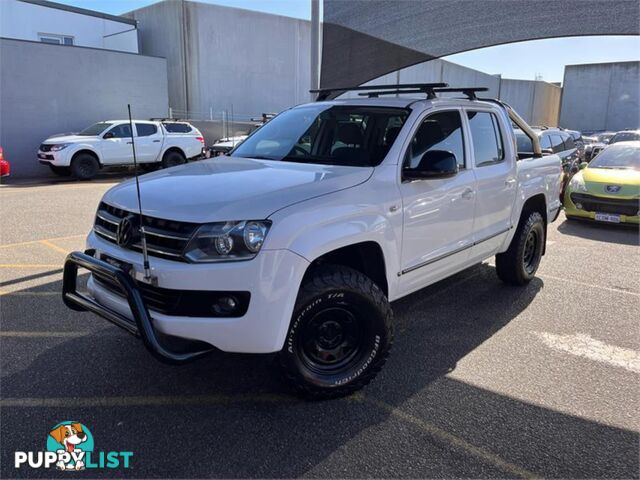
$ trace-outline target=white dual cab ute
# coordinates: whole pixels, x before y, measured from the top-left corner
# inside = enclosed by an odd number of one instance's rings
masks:
[[[348,394],[366,385],[384,365],[393,341],[393,316],[390,303],[495,255],[497,275],[507,284],[525,285],[534,277],[545,249],[547,224],[555,220],[560,208],[561,161],[557,155],[542,156],[536,133],[504,103],[476,98],[476,89],[462,89],[466,98],[445,98],[443,84],[414,84],[381,88],[362,99],[324,100],[332,92],[320,91],[319,101],[287,109],[249,137],[227,157],[206,160],[144,175],[139,179],[141,212],[133,179],[111,188],[101,200],[85,252],[71,252],[65,263],[63,297],[70,309],[91,311],[140,337],[148,350],[161,360],[180,364],[201,356],[215,348],[228,352],[263,353],[276,352],[284,377],[302,396],[327,399]],[[518,157],[512,121],[532,139],[534,157]],[[427,98],[377,98],[386,93],[407,90],[427,93]],[[91,271],[86,291],[75,286],[79,267]],[[144,269],[143,242],[148,250],[149,268]]]
[[[134,165],[132,142],[132,134],[129,120],[115,120],[99,122],[75,134],[50,137],[40,145],[37,155],[38,160],[41,164],[48,165],[55,174],[63,176],[72,175],[79,179],[89,179],[97,175],[101,168],[105,167]],[[166,120],[133,120],[133,124],[136,159],[148,171],[160,166],[166,168],[184,163],[189,159],[200,156],[204,142],[202,134],[189,123]]]

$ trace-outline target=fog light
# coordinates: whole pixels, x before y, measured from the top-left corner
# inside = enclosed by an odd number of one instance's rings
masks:
[[[575,204],[577,209],[582,209],[582,205],[581,203],[577,203]]]
[[[230,296],[224,296],[219,298],[212,308],[215,313],[221,315],[228,315],[233,313],[236,309],[238,305],[238,301],[234,297]]]

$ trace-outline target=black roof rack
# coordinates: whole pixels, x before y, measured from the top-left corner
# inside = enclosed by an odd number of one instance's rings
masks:
[[[169,118],[159,117],[157,118],[153,117],[155,118],[150,118],[149,121],[153,121],[168,122],[172,122],[183,121],[183,119],[177,118]]]
[[[485,92],[489,90],[487,87],[457,87],[455,88],[439,88],[435,89],[435,93],[458,92],[465,94],[470,100],[477,100],[476,92]]]
[[[435,98],[434,89],[449,86],[445,83],[416,83],[412,84],[379,85],[340,87],[317,89],[310,90],[310,93],[318,93],[316,101],[323,101],[328,99],[331,94],[336,92],[359,91],[372,91],[369,95],[374,96],[382,94],[391,94],[386,92],[394,90],[393,94],[397,93],[426,93],[429,98]],[[412,90],[408,92],[405,90]]]

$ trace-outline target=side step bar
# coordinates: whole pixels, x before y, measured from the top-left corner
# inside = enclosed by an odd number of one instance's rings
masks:
[[[137,337],[141,338],[145,346],[155,357],[164,362],[174,364],[182,364],[200,358],[214,349],[180,353],[170,351],[160,343],[155,332],[149,312],[134,279],[124,271],[106,262],[94,257],[95,251],[88,249],[85,253],[79,252],[71,252],[67,257],[64,265],[62,298],[66,306],[77,311],[89,311],[100,316]],[[95,275],[104,278],[118,286],[124,294],[134,318],[134,322],[119,313],[99,304],[92,298],[77,291],[77,284],[78,268],[83,268]]]

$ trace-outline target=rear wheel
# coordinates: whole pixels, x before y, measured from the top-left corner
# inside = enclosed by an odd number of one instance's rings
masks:
[[[535,275],[540,263],[545,242],[545,228],[543,216],[538,212],[527,212],[522,219],[507,251],[496,256],[496,271],[499,278],[507,284],[516,285],[524,285],[530,282]]]
[[[315,399],[334,398],[350,394],[362,388],[374,378],[385,362],[393,342],[392,312],[384,293],[368,277],[353,269],[340,266],[325,266],[317,269],[305,280],[300,290],[284,348],[279,354],[280,366],[287,382],[302,396]]]
[[[89,154],[81,153],[74,157],[71,163],[71,171],[74,177],[81,180],[87,180],[96,176],[100,168],[98,161],[95,157]]]
[[[49,167],[53,173],[59,176],[62,176],[67,177],[71,175],[71,171],[70,167],[64,167],[52,165],[50,163]]]
[[[186,161],[185,157],[179,152],[172,150],[174,151],[169,151],[164,154],[162,161],[162,168],[168,168],[179,165],[184,164]]]

